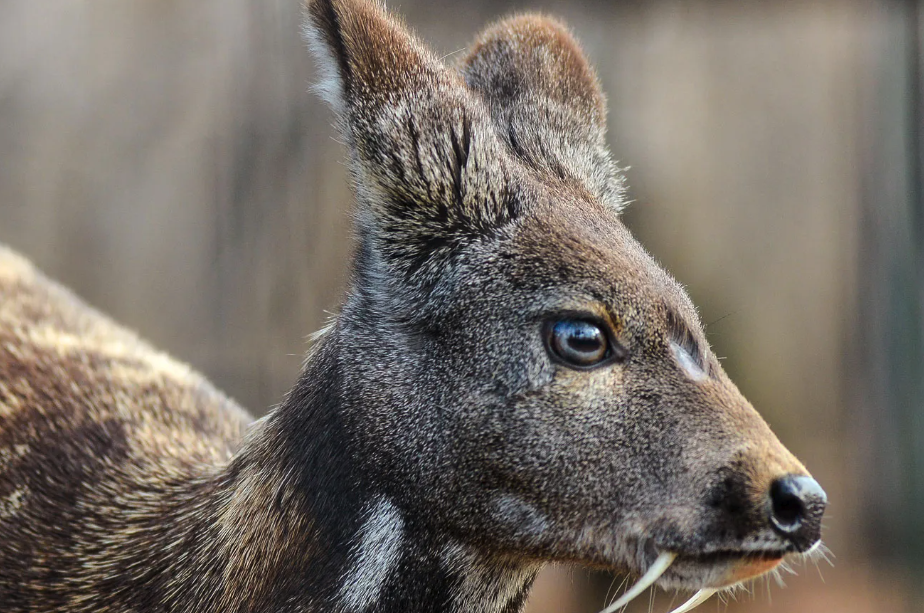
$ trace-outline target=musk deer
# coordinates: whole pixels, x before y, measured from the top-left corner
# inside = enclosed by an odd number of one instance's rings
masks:
[[[625,200],[623,180],[604,143],[605,101],[594,72],[569,32],[557,21],[530,13],[503,20],[481,33],[460,65],[448,67],[373,0],[319,0],[309,3],[306,33],[325,73],[322,87],[346,140],[357,199],[355,252],[351,281],[338,316],[317,336],[298,380],[280,405],[246,432],[248,416],[202,378],[88,308],[10,251],[0,251],[0,607],[5,612],[519,612],[538,569],[548,561],[575,563],[643,576],[617,607],[649,585],[699,592],[679,610],[688,610],[715,591],[766,572],[818,545],[826,495],[730,381],[709,347],[693,305],[680,285],[655,263],[619,220]]]

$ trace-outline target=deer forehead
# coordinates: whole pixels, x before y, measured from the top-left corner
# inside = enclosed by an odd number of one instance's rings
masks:
[[[695,332],[700,326],[696,309],[683,287],[652,258],[621,223],[616,213],[605,206],[590,204],[559,204],[541,213],[533,213],[519,222],[517,230],[507,242],[499,241],[497,246],[505,275],[511,285],[527,290],[541,290],[551,287],[557,288],[565,299],[571,296],[611,309],[624,320],[637,320],[649,326],[659,322],[666,327],[664,314],[669,310]]]

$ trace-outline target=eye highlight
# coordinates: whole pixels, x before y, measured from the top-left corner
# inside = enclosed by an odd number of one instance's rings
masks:
[[[623,349],[610,341],[609,335],[603,325],[586,319],[574,318],[567,318],[550,322],[547,327],[546,336],[547,347],[550,353],[561,362],[573,368],[583,369],[592,368],[609,362],[615,357],[626,357]]]

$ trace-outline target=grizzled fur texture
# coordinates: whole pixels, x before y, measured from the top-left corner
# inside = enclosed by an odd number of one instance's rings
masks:
[[[317,339],[301,376],[282,404],[243,436],[247,415],[205,381],[88,308],[11,253],[0,250],[0,601],[4,612],[460,612],[498,613],[520,611],[535,573],[547,561],[567,561],[634,573],[644,573],[660,550],[680,554],[660,585],[692,589],[735,583],[748,556],[803,552],[817,540],[821,507],[808,510],[809,530],[785,539],[768,523],[768,490],[778,476],[807,474],[728,379],[707,343],[695,310],[681,286],[659,267],[620,223],[624,184],[604,143],[605,102],[596,77],[575,41],[559,22],[537,15],[514,16],[486,30],[459,67],[448,67],[372,0],[317,0],[309,4],[306,34],[327,75],[321,85],[347,142],[357,195],[357,242],[351,283],[339,316]],[[620,357],[594,369],[571,368],[555,358],[548,345],[549,325],[568,318],[597,322]]]

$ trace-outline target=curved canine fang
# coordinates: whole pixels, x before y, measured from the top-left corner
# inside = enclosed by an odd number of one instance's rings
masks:
[[[663,552],[658,557],[645,574],[625,593],[616,601],[602,611],[600,613],[612,613],[625,606],[658,580],[662,574],[663,575],[677,557],[677,553]]]
[[[711,588],[706,588],[698,591],[693,597],[676,609],[670,612],[673,613],[686,613],[692,610],[707,600],[715,593],[719,590]]]

